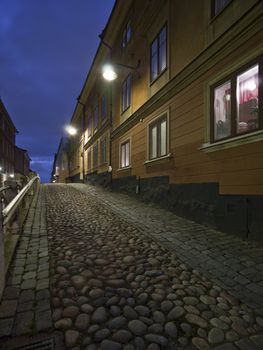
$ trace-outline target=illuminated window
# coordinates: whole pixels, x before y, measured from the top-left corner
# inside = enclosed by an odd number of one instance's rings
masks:
[[[121,144],[120,156],[120,167],[122,168],[129,167],[130,165],[130,141],[128,140]]]
[[[260,71],[262,63],[262,57],[253,64],[248,65],[232,74],[226,79],[220,83],[213,86],[212,89],[212,98],[213,102],[211,114],[212,115],[211,124],[211,141],[216,141],[232,137],[262,129],[262,108],[260,94],[262,97],[262,84],[260,78]]]
[[[167,155],[168,151],[167,138],[167,116],[166,114],[149,125],[149,159],[153,159],[161,157]]]

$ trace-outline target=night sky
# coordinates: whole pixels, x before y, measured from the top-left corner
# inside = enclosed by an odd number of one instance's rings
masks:
[[[60,138],[63,133],[63,128],[70,120],[76,104],[76,100],[83,86],[85,79],[99,43],[98,36],[105,26],[115,0],[0,0],[0,95],[15,125],[19,132],[16,143],[19,147],[27,149],[32,160],[31,168],[39,173],[43,182],[49,181],[54,154],[57,150]]]

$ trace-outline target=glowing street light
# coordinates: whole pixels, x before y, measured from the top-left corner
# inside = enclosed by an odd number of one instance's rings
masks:
[[[65,129],[68,134],[73,136],[77,134],[77,129],[74,127],[70,125],[67,125]]]
[[[11,178],[14,178],[14,174],[13,173],[9,175]]]
[[[114,70],[113,66],[109,65],[105,65],[103,68],[103,72],[102,74],[104,79],[109,80],[107,81],[112,81],[116,79],[117,78],[117,74]]]

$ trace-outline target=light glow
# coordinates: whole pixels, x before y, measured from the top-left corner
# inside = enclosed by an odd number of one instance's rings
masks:
[[[117,78],[117,74],[114,70],[114,68],[110,65],[105,65],[103,68],[103,72],[102,74],[104,79],[109,80],[107,81],[112,81],[116,79]]]
[[[70,125],[69,125],[65,127],[65,129],[68,134],[73,136],[77,134],[77,129],[74,127]]]
[[[258,86],[254,83],[256,82],[251,81],[247,83],[245,87],[249,90],[252,91],[254,91],[257,87]]]

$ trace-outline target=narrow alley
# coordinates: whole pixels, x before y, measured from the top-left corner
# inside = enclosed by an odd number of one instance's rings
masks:
[[[263,250],[261,246],[236,239],[223,234],[178,217],[173,214],[147,205],[127,196],[109,192],[94,187],[77,184],[73,185],[43,185],[31,208],[21,237],[0,308],[0,349],[29,349],[21,346],[30,342],[52,344],[47,349],[101,350],[134,349],[211,349],[222,350],[263,349],[263,304],[261,291],[263,287]],[[43,349],[38,345],[30,349]]]

